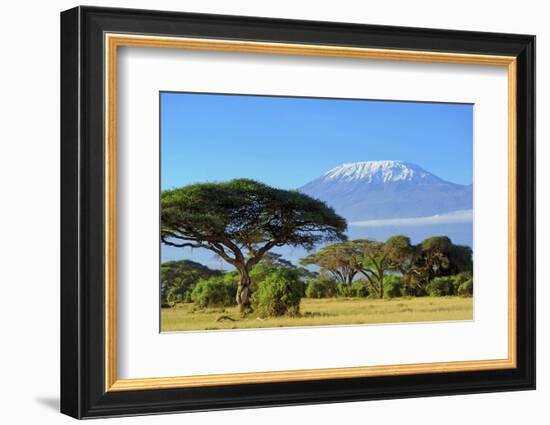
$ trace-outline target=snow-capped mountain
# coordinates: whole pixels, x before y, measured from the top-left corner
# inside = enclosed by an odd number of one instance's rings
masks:
[[[473,209],[472,185],[462,185],[449,182],[442,179],[414,164],[402,161],[367,161],[344,164],[327,171],[324,175],[297,189],[302,192],[324,201],[350,222],[363,220],[422,217],[444,214],[455,211]]]
[[[321,178],[325,181],[332,181],[336,180],[350,182],[356,180],[360,180],[366,183],[383,183],[405,181],[422,181],[435,183],[441,181],[440,179],[431,174],[414,164],[401,161],[390,161],[368,161],[352,163],[346,163],[330,170]]]

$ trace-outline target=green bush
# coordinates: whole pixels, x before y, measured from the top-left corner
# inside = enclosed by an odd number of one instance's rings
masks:
[[[222,307],[234,305],[237,302],[235,301],[236,289],[234,283],[229,279],[225,278],[222,276],[217,276],[207,279],[202,279],[197,282],[191,294],[191,298],[198,308],[215,307]]]
[[[352,283],[351,288],[352,296],[357,297],[369,297],[370,293],[370,290],[368,285],[366,281],[364,280],[357,280]]]
[[[239,275],[237,271],[230,271],[223,274],[223,281],[228,285],[234,286],[236,288],[239,282]]]
[[[290,270],[281,268],[276,270],[257,283],[257,288],[252,297],[253,307],[258,314],[263,317],[274,317],[286,315],[293,316],[299,315],[300,311],[300,303],[302,295],[301,283],[297,278],[296,274]]]
[[[337,283],[335,279],[331,277],[322,275],[312,280],[308,283],[305,293],[306,297],[311,298],[322,298],[333,297],[337,295]]]
[[[351,286],[343,283],[338,283],[336,286],[336,295],[339,297],[353,297],[353,292]]]
[[[172,287],[167,291],[166,298],[166,303],[173,305],[179,303],[192,303],[192,296],[193,286],[187,287],[178,285]]]
[[[188,260],[180,260],[178,261],[169,261],[161,264],[160,274],[161,286],[161,304],[166,305],[172,305],[183,302],[191,302],[191,293],[196,283],[200,279],[206,279],[215,276],[219,276],[223,273],[217,270],[213,270],[199,263]]]
[[[449,296],[454,295],[454,282],[453,277],[447,276],[445,277],[438,277],[434,279],[427,285],[427,289],[428,295],[433,296]]]
[[[472,273],[470,272],[462,272],[452,276],[454,289],[454,293],[458,295],[458,290],[460,286],[464,283],[469,280],[472,280]]]
[[[473,279],[471,278],[461,283],[457,290],[457,294],[464,297],[469,297],[473,296]]]
[[[277,261],[275,263],[269,262],[261,262],[253,267],[250,272],[251,282],[251,292],[254,293],[257,289],[258,283],[266,279],[266,277],[279,270],[284,270],[292,274],[300,286],[302,297],[305,296],[305,292],[307,287],[307,283],[315,274],[304,268],[299,268],[294,266],[289,261],[287,265],[284,259],[277,257]]]
[[[384,278],[384,298],[393,298],[402,296],[402,280],[400,276],[396,275],[389,275]]]
[[[184,288],[174,286],[167,291],[166,298],[166,302],[163,304],[173,305],[177,303],[183,302],[185,295],[189,291]]]
[[[269,264],[259,263],[252,268],[250,272],[251,284],[251,293],[254,293],[257,289],[259,283],[266,279],[269,275],[277,270],[276,266]]]
[[[342,283],[339,283],[336,288],[336,292],[339,297],[368,297],[370,293],[369,288],[365,281],[361,280],[357,280],[359,281],[355,281],[350,285],[346,285]]]

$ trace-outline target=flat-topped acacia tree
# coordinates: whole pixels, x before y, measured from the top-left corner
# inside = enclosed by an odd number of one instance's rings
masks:
[[[346,221],[323,202],[296,191],[276,189],[253,180],[245,179],[236,179],[227,182],[194,184],[175,189],[163,191],[161,195],[161,241],[167,245],[178,247],[205,248],[213,252],[237,269],[240,278],[237,290],[236,300],[242,314],[250,312],[250,271],[268,251],[275,247],[286,245],[311,249],[318,243],[345,240]]]
[[[322,272],[329,272],[336,280],[345,285],[350,286],[354,278],[363,268],[363,257],[361,253],[358,249],[354,241],[346,241],[339,243],[329,245],[322,248],[318,251],[307,256],[299,262],[303,265],[310,265],[314,264],[319,266]]]

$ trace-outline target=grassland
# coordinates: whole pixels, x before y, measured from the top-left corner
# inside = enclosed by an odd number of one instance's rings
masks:
[[[195,308],[193,304],[179,304],[172,308],[161,309],[161,324],[163,332],[176,331],[284,327],[341,325],[381,323],[416,322],[458,320],[473,320],[473,303],[472,298],[451,297],[421,297],[419,298],[398,298],[387,300],[377,300],[361,298],[347,298],[301,299],[301,317],[261,318],[253,314],[241,319],[236,307],[212,308],[201,310]]]

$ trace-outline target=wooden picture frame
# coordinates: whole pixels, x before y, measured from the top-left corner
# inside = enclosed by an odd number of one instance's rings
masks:
[[[80,418],[254,407],[534,389],[535,381],[535,36],[410,28],[122,9],[79,7],[61,13],[61,164],[62,221],[61,232],[61,412]],[[508,325],[508,355],[506,359],[378,366],[136,379],[118,379],[116,368],[116,244],[116,194],[117,51],[122,46],[278,54],[441,63],[480,64],[508,67],[509,168]]]

